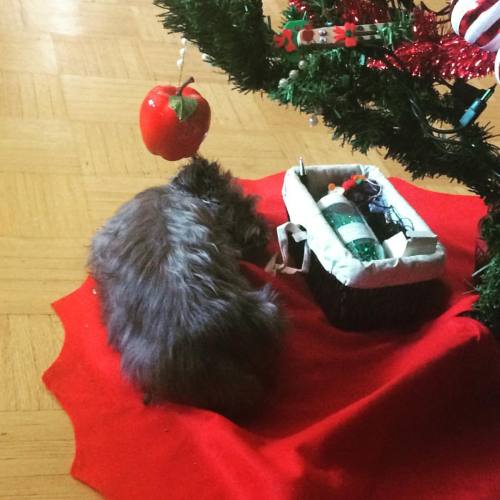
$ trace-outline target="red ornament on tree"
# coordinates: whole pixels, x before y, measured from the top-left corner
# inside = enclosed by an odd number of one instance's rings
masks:
[[[500,0],[457,0],[452,4],[451,19],[451,24],[455,33],[464,38],[466,41],[479,47],[483,50],[490,52],[497,53],[495,65],[495,71],[497,79],[500,83],[500,73],[499,69],[500,61],[500,21]]]
[[[179,87],[171,86],[156,86],[148,92],[140,108],[140,127],[143,140],[147,148],[151,153],[161,156],[166,160],[173,161],[192,156],[197,152],[210,126],[211,111],[208,102],[194,89],[187,86],[195,80],[191,77]]]
[[[338,41],[342,40],[345,44],[345,47],[355,47],[357,44],[356,29],[356,25],[353,23],[345,23],[345,26],[334,26],[333,29]]]

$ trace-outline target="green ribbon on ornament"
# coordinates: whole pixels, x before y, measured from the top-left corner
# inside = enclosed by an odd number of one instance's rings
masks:
[[[169,102],[168,106],[173,109],[177,116],[180,121],[182,122],[186,121],[189,117],[193,115],[197,108],[197,102],[195,99],[179,95],[174,95],[169,98]]]

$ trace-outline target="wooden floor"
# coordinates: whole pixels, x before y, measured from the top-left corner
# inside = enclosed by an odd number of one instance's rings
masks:
[[[155,158],[144,149],[138,129],[138,108],[147,90],[158,83],[176,83],[179,77],[176,62],[181,45],[179,36],[169,35],[161,28],[150,0],[1,0],[0,5],[0,498],[97,498],[97,494],[68,476],[74,450],[73,434],[69,419],[39,380],[42,373],[58,354],[64,333],[49,304],[79,286],[86,274],[85,264],[89,240],[96,229],[123,202],[143,188],[165,182],[180,165]],[[197,48],[190,46],[187,51],[184,75],[193,74],[197,80],[196,86],[211,104],[213,118],[211,130],[200,152],[218,161],[241,177],[256,178],[288,168],[302,155],[308,163],[361,162],[379,165],[386,174],[409,178],[398,165],[386,162],[376,150],[365,157],[342,148],[329,139],[329,132],[321,126],[309,128],[307,118],[290,109],[281,108],[259,95],[241,95],[231,89],[222,73],[201,60]],[[418,183],[439,190],[465,193],[464,189],[443,179]],[[264,4],[277,25],[285,0],[268,1]],[[494,98],[484,117],[497,123],[500,106]]]

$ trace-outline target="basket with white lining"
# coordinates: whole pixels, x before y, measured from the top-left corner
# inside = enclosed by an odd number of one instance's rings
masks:
[[[427,318],[439,310],[445,298],[444,286],[439,279],[444,269],[445,249],[423,220],[376,167],[367,165],[318,165],[307,167],[306,183],[299,175],[301,167],[293,167],[286,172],[282,192],[290,222],[278,227],[278,231],[285,272],[302,271],[313,294],[330,322],[342,328],[359,330],[383,327],[398,326]],[[416,237],[411,240],[404,238],[403,247],[388,240],[384,245],[387,257],[366,262],[355,258],[325,219],[317,204],[327,191],[327,186],[332,183],[340,185],[354,174],[362,174],[382,187],[385,199],[403,219],[409,221]],[[292,267],[291,260],[301,262],[301,266]],[[435,242],[429,248],[428,241]]]

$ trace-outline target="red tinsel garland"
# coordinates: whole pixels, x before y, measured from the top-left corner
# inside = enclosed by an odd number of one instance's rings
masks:
[[[394,50],[394,57],[387,56],[387,61],[369,59],[368,66],[382,70],[391,65],[410,72],[414,77],[431,77],[435,79],[447,79],[461,78],[466,80],[484,76],[492,72],[494,64],[495,55],[467,42],[461,37],[450,32],[439,34],[437,16],[433,13],[417,8],[413,10],[413,32],[414,40],[410,42],[404,42]]]
[[[309,6],[307,1],[299,0],[289,0],[289,7],[294,7],[297,12],[301,13],[306,16],[309,21],[314,24],[317,17],[313,10]]]
[[[358,24],[363,24],[385,22],[390,21],[390,16],[387,8],[387,4],[385,0],[343,0],[338,7],[341,12],[341,19],[345,22],[352,22]]]
[[[369,60],[367,65],[372,68],[387,69],[389,64],[409,72],[415,77],[429,76],[435,79],[453,79],[457,78],[468,79],[485,76],[493,71],[495,54],[490,52],[483,51],[478,47],[470,44],[460,37],[454,34],[448,33],[438,41],[420,40],[404,43],[393,52],[395,57],[387,56],[389,63],[379,60]]]

